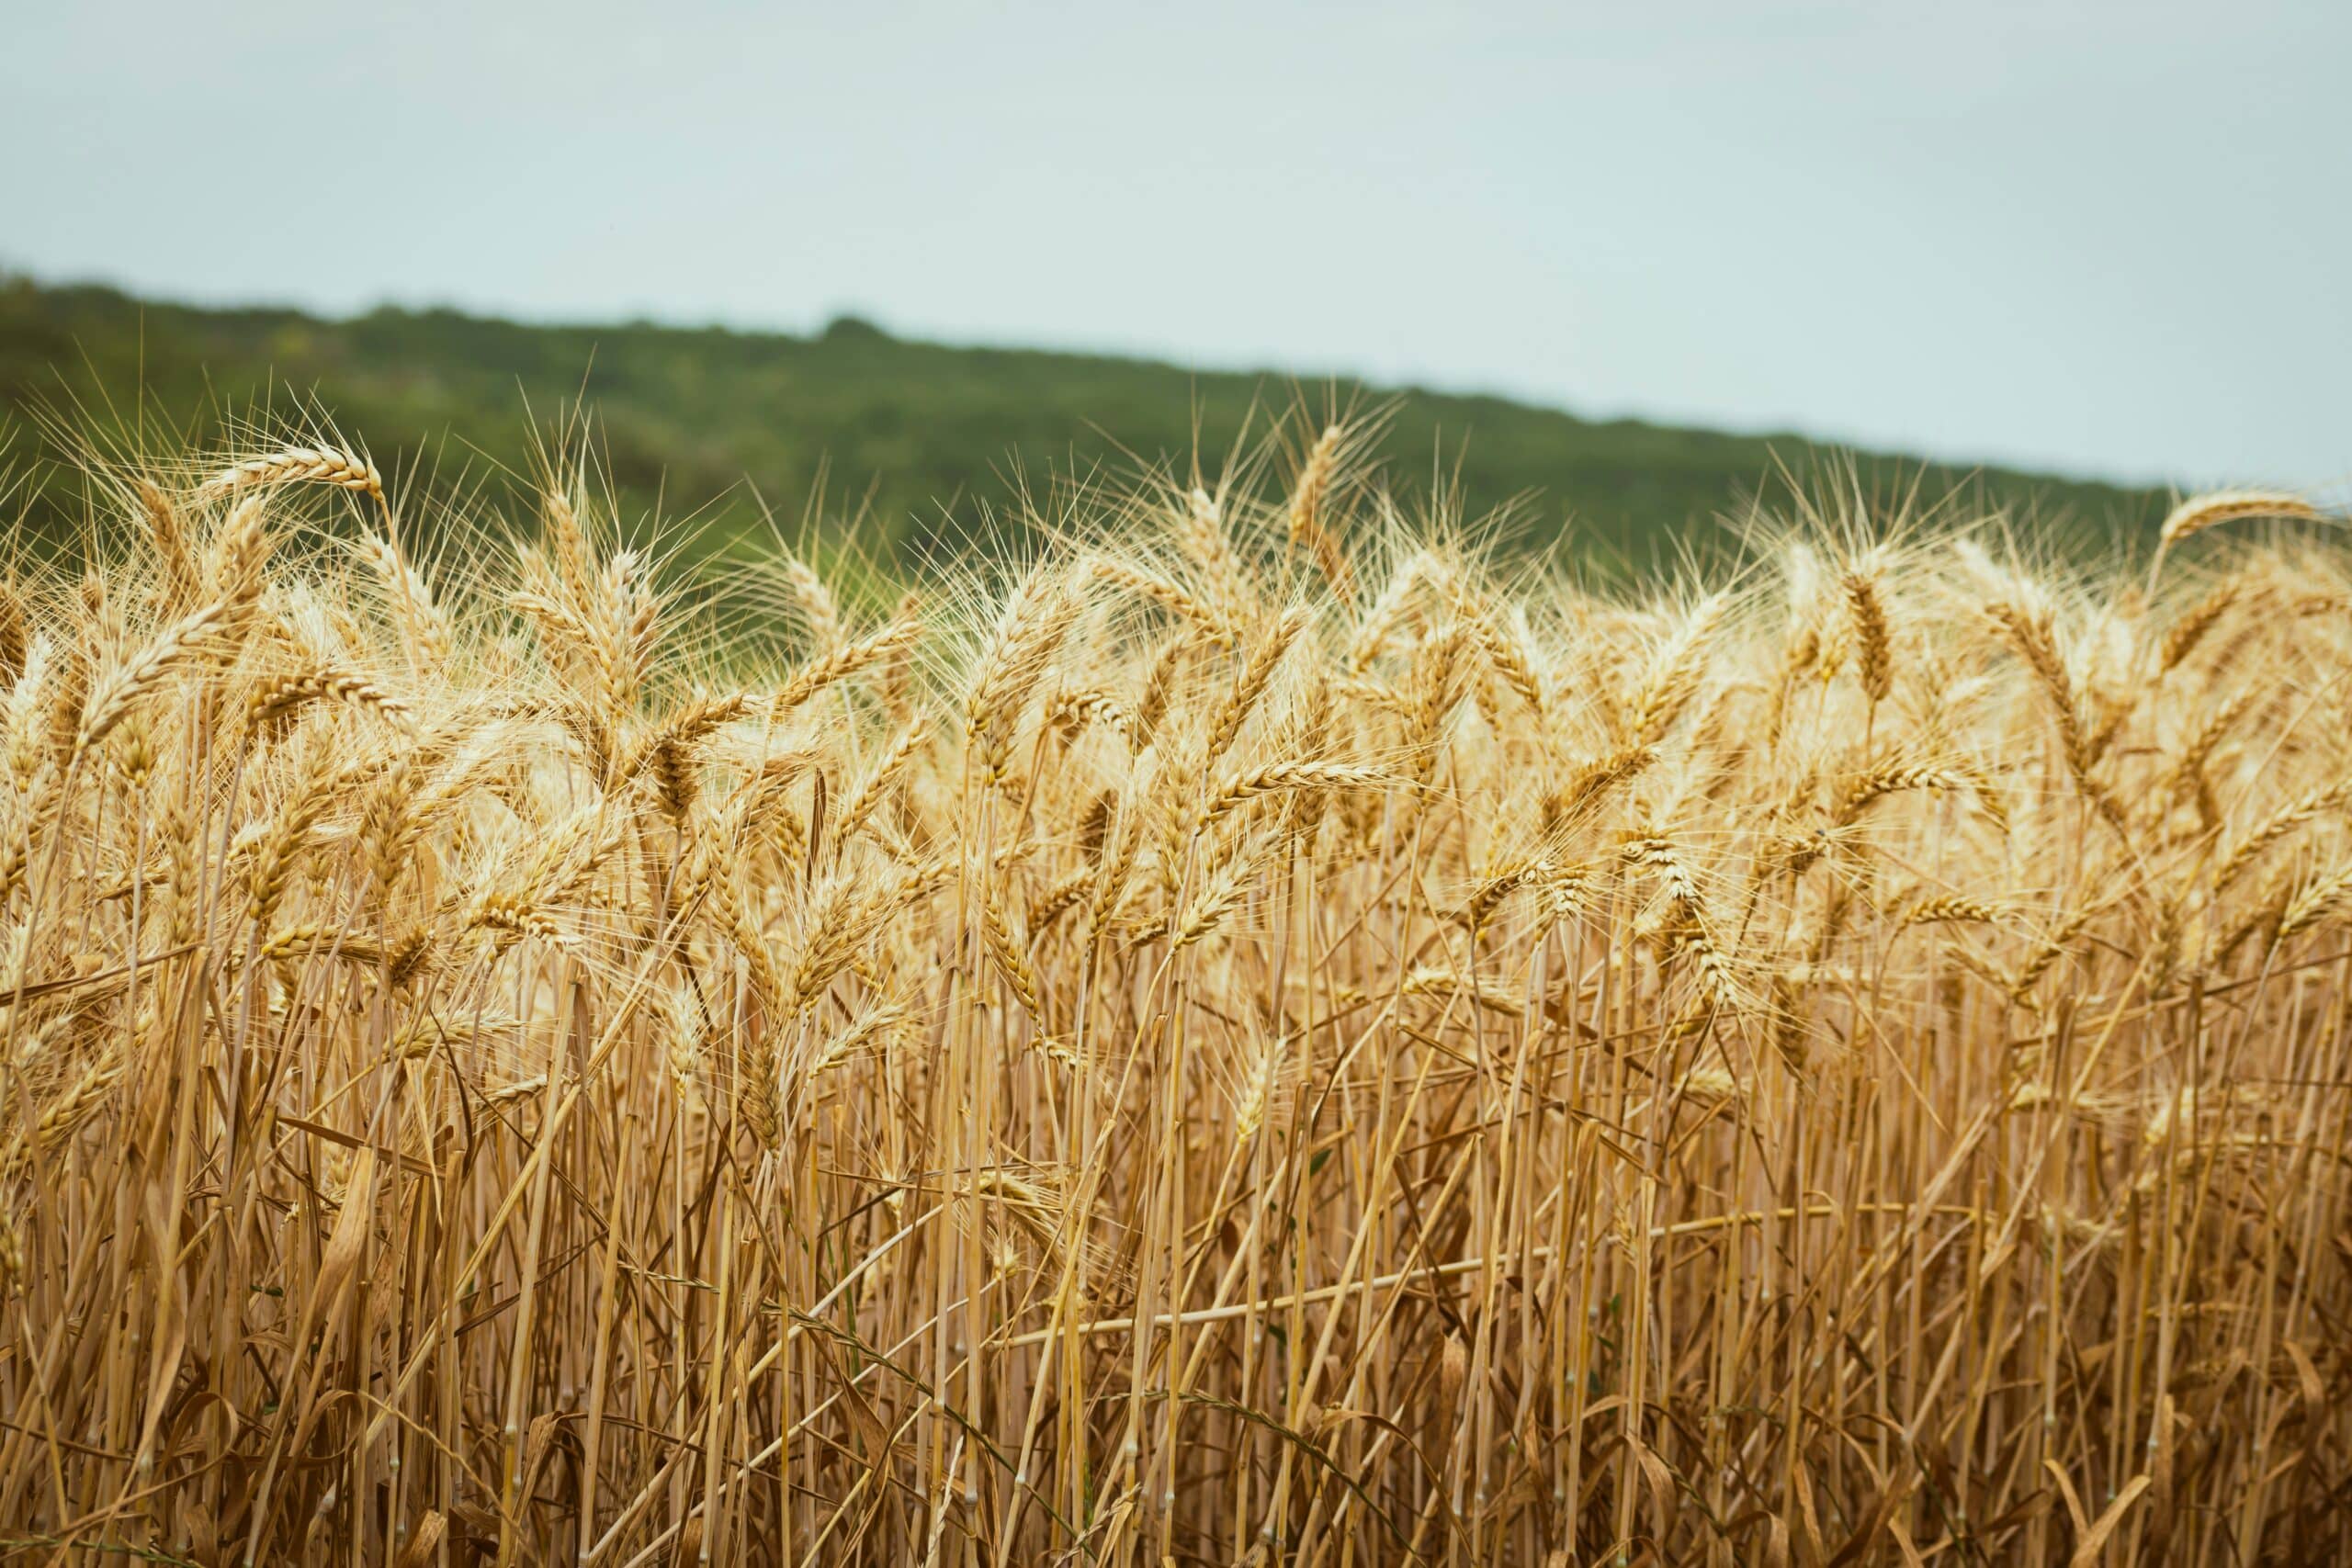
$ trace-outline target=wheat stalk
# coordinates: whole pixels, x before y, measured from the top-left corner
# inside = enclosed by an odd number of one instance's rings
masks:
[[[197,490],[198,499],[206,500],[251,487],[301,483],[317,483],[361,492],[381,501],[384,493],[380,475],[364,457],[328,446],[294,446],[228,465],[206,479]]]

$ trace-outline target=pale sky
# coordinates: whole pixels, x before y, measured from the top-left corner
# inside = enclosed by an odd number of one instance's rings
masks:
[[[342,313],[389,300],[554,320],[650,319],[804,331],[851,310],[912,337],[1139,352],[1182,361],[1497,391],[1599,416],[1626,413],[2138,479],[2299,482],[2344,494],[2352,477],[2352,132],[2345,107],[2352,3],[2317,0],[1493,6],[725,4],[385,4],[17,2],[0,34],[0,266],[197,300],[289,302]]]

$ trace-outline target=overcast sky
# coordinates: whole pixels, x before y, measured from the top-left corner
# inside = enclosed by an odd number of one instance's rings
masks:
[[[2286,480],[2342,490],[2352,474],[2352,131],[2345,106],[2352,9],[2344,0],[1601,5],[1506,6],[821,4],[400,3],[342,9],[308,0],[11,6],[0,54],[0,265],[202,300],[289,301],[341,312],[391,299],[566,320],[629,317],[804,330],[851,309],[910,336],[1138,351],[1203,365],[1276,367],[1505,392],[1579,411],[1765,429],[2133,478]]]

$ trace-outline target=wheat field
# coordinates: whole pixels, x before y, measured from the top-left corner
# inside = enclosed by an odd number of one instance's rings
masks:
[[[0,789],[0,1554],[48,1563],[2321,1563],[2351,1554],[2352,553],[2301,498],[2238,491],[2185,502],[2152,562],[2062,571],[2030,523],[1874,501],[1839,474],[1744,518],[1737,564],[1604,589],[1496,555],[1463,520],[1402,509],[1356,461],[1358,426],[1308,427],[1200,482],[1158,473],[1057,502],[1039,553],[871,600],[792,558],[746,589],[775,612],[747,624],[658,546],[632,550],[582,462],[497,508],[410,493],[340,445],[86,468],[88,568],[20,570],[0,597],[6,786]]]

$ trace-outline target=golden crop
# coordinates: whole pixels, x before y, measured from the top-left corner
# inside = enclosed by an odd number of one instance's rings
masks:
[[[576,470],[509,534],[454,511],[428,534],[363,457],[314,445],[181,472],[91,468],[98,563],[81,581],[28,572],[0,594],[0,1545],[35,1562],[454,1563],[2320,1562],[2352,1553],[2352,560],[2296,497],[2234,491],[2177,513],[2154,570],[2080,581],[2019,562],[2002,526],[1890,522],[1838,487],[1756,529],[1743,573],[1635,599],[1492,570],[1444,526],[1403,525],[1332,430],[1276,480],[1255,460],[1217,493],[1159,480],[1080,501],[1042,559],[868,612],[787,561],[771,629],[718,627],[689,581],[628,549]]]

